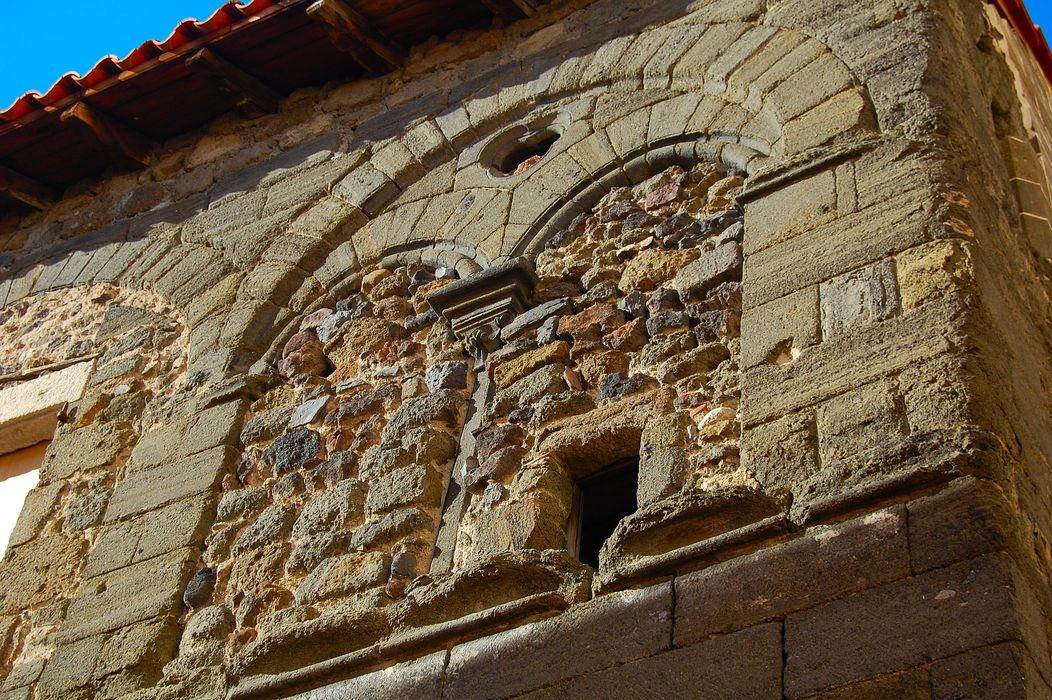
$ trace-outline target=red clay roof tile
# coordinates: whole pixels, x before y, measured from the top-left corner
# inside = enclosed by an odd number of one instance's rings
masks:
[[[32,112],[46,108],[74,95],[92,89],[124,72],[135,72],[137,68],[165,53],[177,53],[181,47],[204,36],[216,34],[243,19],[258,15],[282,0],[251,0],[245,4],[231,0],[218,9],[207,19],[203,21],[188,19],[180,23],[164,41],[148,40],[121,59],[112,56],[107,56],[98,61],[94,67],[82,76],[75,72],[68,73],[59,78],[52,87],[43,94],[33,91],[27,92],[6,109],[0,111],[0,120],[8,122],[17,121]]]

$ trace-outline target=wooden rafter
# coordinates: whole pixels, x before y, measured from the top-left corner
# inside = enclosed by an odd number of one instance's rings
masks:
[[[248,117],[256,117],[277,112],[282,98],[280,94],[259,79],[245,72],[235,65],[217,55],[207,47],[197,52],[187,59],[187,66],[193,71],[206,74],[213,78],[221,91],[229,96],[241,113]]]
[[[78,126],[87,137],[93,139],[108,155],[115,163],[133,168],[147,166],[151,161],[156,145],[145,136],[113,119],[83,102],[78,102],[61,114],[61,121]]]
[[[500,19],[502,23],[506,25],[523,18],[523,14],[517,5],[510,0],[480,0],[481,4],[496,17]]]
[[[525,17],[532,17],[537,11],[537,4],[536,0],[512,0]]]
[[[338,48],[348,54],[368,72],[374,74],[382,74],[398,68],[404,63],[406,56],[404,49],[372,27],[370,22],[345,0],[318,0],[307,7],[307,14],[314,19],[325,22],[329,27],[333,42]]]
[[[37,209],[41,210],[58,200],[58,193],[46,185],[23,175],[6,167],[0,166],[0,190],[7,192],[12,197]]]

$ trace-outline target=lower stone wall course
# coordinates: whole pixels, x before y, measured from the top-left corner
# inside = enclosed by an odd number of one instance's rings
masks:
[[[1010,698],[1025,698],[1029,700],[1046,700],[1052,697],[1052,691],[1035,668],[1024,645],[1016,643],[1006,643],[973,650],[955,657],[937,662],[931,666],[931,697],[935,700],[953,700],[966,698],[970,700],[1002,700]]]
[[[886,700],[892,698],[896,700],[931,700],[929,671],[927,667],[921,667],[865,681],[812,696],[807,700]]]
[[[676,618],[675,641],[677,646],[691,644],[708,637],[776,618],[788,613],[809,608],[845,595],[908,576],[910,572],[906,536],[906,514],[904,506],[896,506],[854,520],[810,528],[800,538],[676,578]]]
[[[1015,606],[1019,593],[1013,584],[1012,564],[1005,554],[993,554],[862,592],[786,618],[786,697],[797,698],[924,663],[929,660],[952,656],[973,648],[1018,638],[1021,634]]]
[[[941,492],[912,502],[908,505],[911,566],[917,574],[1010,546],[1010,534],[1015,524],[1004,494],[994,483],[968,478],[957,481]]]
[[[781,627],[780,623],[770,623],[715,638],[696,645],[675,650],[576,678],[520,697],[532,700],[561,700],[565,698],[631,698],[635,700],[665,700],[669,698],[694,698],[698,700],[724,700],[730,698],[746,698],[750,700],[781,699],[782,651]]]
[[[463,700],[512,696],[584,674],[653,655],[669,649],[672,621],[672,587],[669,582],[644,589],[611,594],[581,605],[554,619],[539,622],[460,645],[451,651],[444,696]]]
[[[304,693],[290,696],[288,700],[346,700],[352,698],[372,698],[376,700],[400,700],[412,698],[422,700],[442,697],[442,687],[448,652],[444,650],[427,656]]]

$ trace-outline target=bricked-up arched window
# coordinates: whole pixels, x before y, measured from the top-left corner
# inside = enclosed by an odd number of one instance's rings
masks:
[[[594,475],[578,481],[575,485],[575,501],[570,523],[570,551],[576,553],[580,561],[595,568],[599,568],[600,552],[604,543],[612,534],[621,520],[636,511],[639,468],[639,459],[634,459],[621,462]]]

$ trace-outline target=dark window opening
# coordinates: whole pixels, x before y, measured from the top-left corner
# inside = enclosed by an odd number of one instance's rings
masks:
[[[528,143],[519,144],[514,150],[502,159],[498,166],[499,171],[506,175],[513,175],[530,168],[546,155],[551,148],[560,137],[559,133],[551,132],[546,132]]]
[[[578,482],[575,507],[576,514],[572,521],[571,532],[571,544],[575,546],[579,560],[595,568],[599,568],[599,557],[601,548],[623,518],[635,512],[637,508],[638,460],[632,460],[615,466]]]

